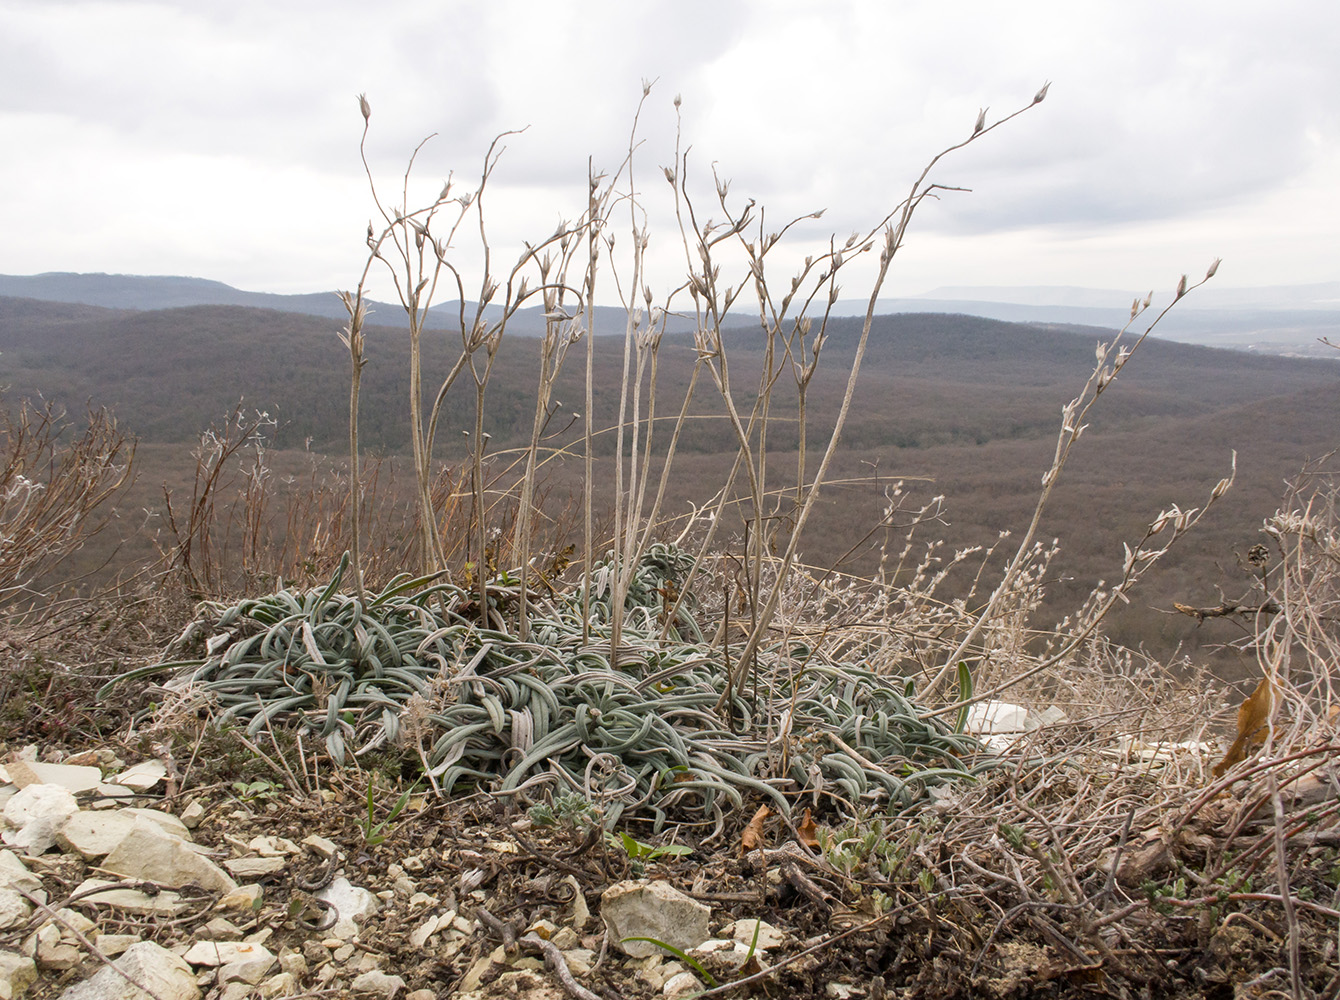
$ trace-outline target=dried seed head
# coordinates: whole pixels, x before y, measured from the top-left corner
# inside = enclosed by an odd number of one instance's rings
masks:
[[[642,79],[642,94],[644,98],[649,96],[652,88],[652,82],[644,78]]]
[[[987,108],[981,108],[979,112],[973,131],[974,136],[978,134],[984,129],[986,120]]]
[[[664,167],[663,169],[666,180],[673,186],[676,182],[676,174],[675,170],[669,167]]]
[[[1035,95],[1031,104],[1037,104],[1044,100],[1047,95],[1050,85],[1050,81],[1047,81]]]
[[[1187,277],[1184,273],[1180,279],[1175,292],[1175,299],[1179,299],[1186,294],[1187,286]]]
[[[1205,276],[1206,280],[1212,278],[1216,273],[1221,262],[1221,258],[1216,258],[1212,263],[1208,269]]]
[[[681,105],[682,101],[681,95],[676,94],[673,100],[674,107],[678,109]]]
[[[370,112],[371,114],[370,104],[364,93],[358,96],[360,111],[366,123],[370,120]]]

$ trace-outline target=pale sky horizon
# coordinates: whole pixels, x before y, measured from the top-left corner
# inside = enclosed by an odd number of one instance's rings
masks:
[[[356,95],[366,92],[372,108],[368,153],[379,187],[394,189],[417,142],[435,132],[416,162],[414,191],[430,200],[450,171],[467,187],[494,135],[513,128],[487,194],[498,255],[511,263],[522,238],[537,242],[584,206],[588,157],[598,170],[618,167],[645,79],[656,81],[638,122],[637,187],[650,204],[653,273],[673,283],[679,249],[661,170],[674,156],[677,94],[697,198],[711,201],[713,166],[732,181],[731,199],[755,198],[777,222],[824,208],[823,220],[796,228],[796,256],[870,226],[894,207],[929,157],[968,136],[982,107],[991,121],[1027,104],[1044,81],[1052,84],[1044,103],[941,163],[934,178],[970,190],[924,204],[883,295],[917,295],[942,286],[994,285],[1158,289],[1224,258],[1216,283],[1225,288],[1340,281],[1340,109],[1340,5],[1284,0],[1267,8],[1240,0],[956,2],[951,8],[932,2],[741,0],[389,1],[376,9],[346,1],[0,0],[0,121],[7,153],[0,157],[0,274],[76,271],[200,276],[252,291],[295,293],[354,286],[365,262],[364,232],[373,208],[358,151],[363,124]],[[460,240],[467,268],[478,255]]]

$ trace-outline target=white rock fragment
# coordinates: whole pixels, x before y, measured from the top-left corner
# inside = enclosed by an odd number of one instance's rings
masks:
[[[596,953],[590,949],[580,948],[574,948],[561,952],[573,976],[584,976],[590,972],[595,963]]]
[[[329,859],[335,856],[339,853],[337,844],[325,838],[315,835],[310,835],[302,841],[303,845],[309,848],[322,857]]]
[[[741,967],[749,957],[750,951],[749,946],[733,939],[711,939],[691,949],[688,953],[710,971],[721,973],[733,973]]]
[[[251,913],[259,910],[263,896],[263,886],[254,883],[240,886],[235,890],[224,895],[217,904],[217,909],[242,911],[246,913]]]
[[[240,982],[255,985],[263,979],[275,965],[274,956],[264,947],[254,946],[258,952],[250,957],[241,957],[218,967],[218,981],[224,984]]]
[[[99,951],[107,957],[114,957],[123,953],[141,939],[135,934],[98,934],[95,939],[95,943]]]
[[[0,1000],[18,1000],[37,979],[37,971],[36,964],[31,958],[7,951],[0,951]]]
[[[72,934],[67,941],[63,939],[63,927],[52,921],[47,921],[23,942],[23,952],[34,958],[39,967],[58,971],[62,971],[73,967],[80,961],[81,953]]]
[[[785,942],[785,935],[779,929],[765,921],[752,919],[736,920],[733,925],[723,931],[737,942],[748,947],[752,944],[756,951],[768,951],[779,947]],[[757,927],[757,938],[754,937]]]
[[[137,793],[132,789],[104,782],[97,787],[96,794],[88,808],[95,810],[113,809],[124,803],[122,801],[132,801]]]
[[[448,913],[430,916],[412,930],[409,936],[409,940],[412,946],[417,949],[424,948],[429,939],[443,927],[449,927],[455,916],[455,910]]]
[[[0,888],[0,930],[7,930],[25,925],[31,912],[31,905],[17,890],[6,888]]]
[[[337,921],[328,932],[334,937],[346,940],[356,937],[360,929],[357,921],[376,914],[379,908],[377,898],[366,889],[354,886],[344,877],[338,877],[316,894],[318,898],[334,907],[337,913]]]
[[[262,945],[237,941],[198,941],[190,947],[182,957],[188,963],[195,966],[216,967],[246,960],[255,960],[264,959],[270,962],[275,961],[275,956]]]
[[[282,856],[273,856],[269,857],[239,858],[226,860],[223,865],[233,877],[240,879],[250,879],[259,878],[279,872],[286,866],[286,859]]]
[[[282,857],[286,855],[298,854],[302,853],[301,848],[286,838],[273,836],[259,836],[252,839],[247,845],[248,849],[263,857]]]
[[[703,989],[703,985],[693,973],[685,971],[678,973],[666,980],[662,988],[662,993],[667,997],[677,997],[697,992]]]
[[[281,972],[265,980],[258,985],[256,991],[263,1000],[269,1000],[269,998],[283,997],[297,994],[299,990],[299,983],[291,973]]]
[[[10,850],[0,850],[0,888],[20,890],[36,894],[43,893],[42,882],[36,875],[32,874],[19,858]],[[45,894],[41,898],[45,902]]]
[[[626,941],[634,937],[654,938],[682,950],[694,948],[709,938],[708,923],[711,908],[688,897],[678,890],[662,882],[643,884],[625,881],[607,888],[601,896],[601,916],[609,932],[611,944],[634,958],[661,954],[659,947],[646,941]]]
[[[242,935],[241,929],[230,921],[222,917],[215,917],[208,922],[197,932],[200,937],[210,941],[235,941],[241,939]]]
[[[132,816],[152,822],[161,828],[164,832],[188,842],[192,839],[189,829],[179,818],[169,813],[154,809],[131,807],[122,810]]]
[[[182,822],[187,828],[192,830],[196,829],[203,820],[206,812],[201,802],[192,800],[182,811],[179,817]]]
[[[172,886],[194,883],[206,889],[227,894],[237,889],[237,883],[212,861],[198,854],[182,839],[168,834],[153,822],[139,818],[135,826],[103,860],[101,868],[125,877],[142,879]]]
[[[62,787],[73,794],[95,788],[102,782],[102,774],[98,767],[28,761],[11,761],[7,766],[9,780],[20,789],[36,784],[50,784]]]
[[[3,813],[5,830],[2,834],[4,842],[31,855],[40,855],[56,844],[56,833],[67,820],[78,811],[78,805],[72,793],[61,785],[39,783],[24,786],[5,803]]]
[[[88,979],[64,991],[59,1000],[144,1000],[144,990],[128,981],[127,977],[149,989],[160,1000],[197,1000],[202,994],[190,966],[175,954],[152,942],[141,941],[127,949],[114,963],[116,968],[103,967]]]
[[[167,771],[165,764],[161,761],[151,760],[136,764],[109,779],[109,783],[120,785],[139,791],[146,791],[156,785],[166,777]]]
[[[356,993],[369,993],[384,997],[388,1000],[393,1000],[397,993],[406,987],[405,981],[401,977],[388,974],[379,970],[371,970],[358,975],[351,984],[351,990]]]
[[[74,892],[81,896],[81,901],[98,906],[115,906],[139,915],[177,916],[189,906],[182,901],[178,893],[171,891],[161,891],[152,895],[135,889],[125,888],[110,888],[119,885],[118,881],[96,878],[90,878],[81,883]]]
[[[125,810],[103,811],[97,812],[82,810],[69,817],[57,833],[56,841],[63,851],[79,853],[86,861],[99,858],[111,852],[135,826],[136,820],[134,815]]]

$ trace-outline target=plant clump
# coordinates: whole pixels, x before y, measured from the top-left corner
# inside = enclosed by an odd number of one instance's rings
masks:
[[[798,644],[765,649],[750,686],[734,688],[728,665],[730,649],[708,644],[684,610],[662,642],[664,582],[687,570],[688,557],[668,545],[649,549],[629,594],[617,663],[602,640],[609,621],[608,590],[592,598],[591,642],[584,639],[581,594],[560,594],[537,605],[526,642],[504,628],[495,612],[492,628],[481,624],[472,595],[446,582],[396,581],[365,603],[339,591],[339,573],[323,588],[204,608],[216,617],[204,659],[153,664],[133,675],[169,670],[213,699],[219,722],[244,725],[250,738],[271,727],[291,727],[320,739],[336,763],[391,743],[419,756],[425,778],[441,793],[469,784],[522,800],[536,800],[542,791],[579,792],[602,807],[611,826],[625,810],[648,810],[660,828],[670,814],[722,824],[727,811],[749,798],[770,800],[785,816],[802,795],[844,803],[849,810],[876,802],[899,810],[916,804],[929,786],[972,776],[996,762],[976,740],[935,719],[922,719],[905,680],[881,675],[867,664],[833,662]],[[513,593],[504,578],[489,588],[501,607]]]

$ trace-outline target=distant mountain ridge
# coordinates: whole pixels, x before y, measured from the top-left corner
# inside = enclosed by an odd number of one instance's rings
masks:
[[[1323,357],[1340,360],[1340,354],[1320,343],[1322,338],[1340,342],[1340,281],[1304,285],[1217,289],[1212,284],[1195,291],[1160,323],[1158,337],[1189,343],[1275,354]],[[284,294],[243,291],[218,281],[193,277],[50,272],[28,276],[0,275],[0,296],[148,311],[206,305],[246,306],[326,318],[342,324],[347,315],[335,292]],[[878,300],[878,315],[917,313],[957,314],[1013,322],[1061,324],[1116,329],[1125,324],[1133,292],[1063,286],[947,286],[921,295]],[[542,308],[537,306],[518,311],[511,324],[516,333],[533,336],[543,328]],[[596,311],[597,334],[622,333],[626,321],[622,309],[602,307]],[[432,307],[429,328],[454,327],[460,303],[451,300]],[[401,305],[372,301],[369,308],[378,323],[399,325]],[[866,301],[846,298],[835,305],[835,316],[865,315]],[[672,318],[668,332],[684,332],[692,327],[687,320]],[[1154,310],[1167,305],[1171,292],[1155,294]],[[490,320],[501,314],[496,306],[485,310]]]
[[[335,291],[295,294],[248,292],[214,280],[181,276],[150,276],[95,273],[49,272],[30,276],[0,275],[0,297],[15,297],[108,308],[149,311],[200,306],[244,306],[330,319],[342,324],[348,320],[345,308]],[[544,328],[543,307],[536,305],[518,310],[509,327],[521,335],[536,335]],[[450,300],[431,307],[427,327],[439,329],[454,327],[458,324],[459,300]],[[400,304],[368,300],[370,321],[392,326],[402,323],[403,311]],[[623,333],[627,316],[622,309],[601,308],[596,311],[597,334]],[[685,332],[690,326],[685,322],[672,320],[668,327],[669,332]],[[502,314],[498,305],[485,308],[485,316],[492,321]]]

